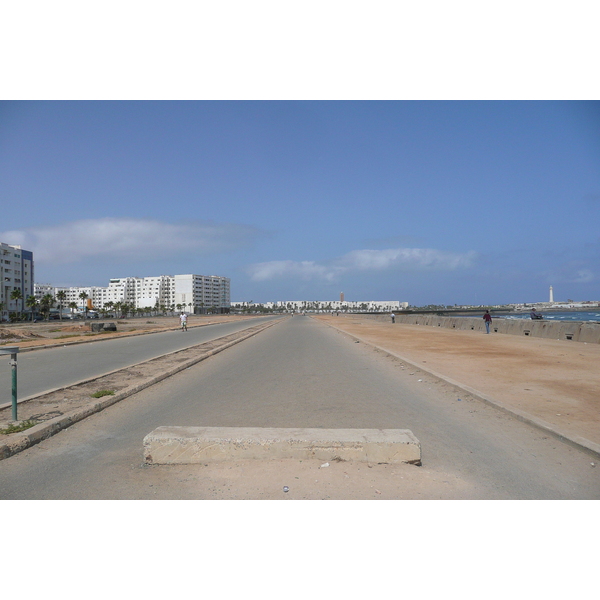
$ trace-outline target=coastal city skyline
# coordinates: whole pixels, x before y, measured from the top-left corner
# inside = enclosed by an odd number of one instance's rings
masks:
[[[3,57],[0,108],[0,291],[0,318],[49,321],[4,325],[4,390],[14,389],[19,362],[19,416],[34,428],[22,431],[5,418],[6,438],[43,442],[3,462],[2,490],[18,511],[5,536],[20,561],[12,561],[7,593],[21,591],[32,575],[47,581],[68,564],[75,583],[62,595],[82,595],[110,547],[115,568],[103,574],[91,595],[195,592],[198,557],[211,568],[202,589],[245,593],[260,579],[287,595],[392,593],[400,587],[382,552],[371,552],[360,575],[342,579],[358,548],[386,548],[391,539],[410,542],[392,558],[411,564],[401,590],[440,596],[460,577],[462,595],[478,596],[495,574],[492,596],[585,596],[593,586],[595,556],[555,549],[588,547],[597,505],[564,501],[598,497],[598,462],[593,455],[598,382],[596,364],[600,306],[562,307],[562,303],[600,302],[600,107],[596,3],[434,2],[211,2],[5,3],[0,47]],[[422,449],[423,464],[378,464],[315,458],[295,466],[277,462],[149,465],[146,441],[157,427],[317,428],[343,432],[373,427],[411,433]],[[344,315],[342,302],[409,304],[404,314]],[[71,524],[72,534],[51,536],[53,553],[30,552],[41,523]],[[158,301],[189,309],[190,331],[174,314],[132,310]],[[220,558],[241,535],[255,550],[231,561]],[[26,498],[95,498],[93,519],[84,502],[19,502]],[[46,299],[36,316],[23,297],[36,290]],[[219,502],[218,498],[274,498],[281,502]],[[510,569],[497,578],[509,547],[517,549]],[[160,568],[148,571],[148,554],[159,548]],[[160,502],[101,502],[101,498],[164,499]],[[89,407],[102,411],[75,423],[71,416]],[[235,315],[212,316],[229,297]],[[272,314],[252,304],[286,303]],[[54,293],[82,310],[51,303]],[[187,551],[191,538],[204,542],[199,552]],[[341,540],[341,552],[330,552],[331,539]],[[493,314],[490,335],[481,316]],[[6,441],[11,452],[25,446]],[[36,395],[48,391],[52,403]]]
[[[600,210],[600,102],[403,101],[91,102],[7,102],[0,102],[0,195],[4,201],[0,240],[34,252],[37,281],[59,286],[99,286],[110,277],[143,277],[174,273],[205,273],[232,279],[232,300],[266,302],[294,299],[336,299],[342,289],[349,300],[400,300],[415,305],[479,305],[546,301],[550,284],[558,301],[600,299],[600,241],[596,229]]]

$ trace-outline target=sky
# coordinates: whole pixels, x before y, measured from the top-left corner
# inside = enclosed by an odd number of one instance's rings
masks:
[[[0,103],[0,240],[34,251],[36,281],[61,286],[106,286],[112,277],[192,273],[230,277],[232,301],[337,300],[343,291],[347,301],[396,300],[414,305],[492,304],[545,301],[551,284],[556,300],[600,300],[600,101],[394,101],[4,101]]]
[[[62,286],[107,286],[110,278],[189,273],[230,277],[232,301],[338,300],[367,301],[395,300],[413,305],[495,304],[546,301],[552,284],[555,300],[600,300],[600,92],[593,59],[600,51],[593,3],[581,2],[566,10],[558,3],[506,2],[502,12],[473,1],[416,3],[378,2],[366,11],[362,3],[307,2],[301,8],[276,2],[182,3],[168,12],[157,3],[105,3],[103,11],[66,1],[7,6],[0,53],[9,58],[0,68],[0,241],[34,251],[36,282]]]

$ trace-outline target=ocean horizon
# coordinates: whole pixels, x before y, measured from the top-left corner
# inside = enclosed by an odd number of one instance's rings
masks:
[[[552,321],[582,321],[586,322],[591,321],[600,322],[600,309],[585,311],[551,311],[537,310],[537,312],[543,316],[543,320]],[[494,315],[494,318],[519,319],[531,319],[530,312],[525,312],[516,314],[514,313],[503,315]]]

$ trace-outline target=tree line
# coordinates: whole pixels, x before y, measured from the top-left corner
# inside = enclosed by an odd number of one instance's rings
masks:
[[[30,314],[26,314],[22,307],[23,297],[20,289],[16,289],[11,292],[10,299],[17,302],[17,311],[9,315],[10,321],[34,320],[38,314],[45,320],[49,320],[50,314],[54,307],[58,308],[59,319],[63,321],[63,308],[69,308],[73,316],[78,309],[78,305],[74,302],[66,303],[67,295],[65,291],[61,290],[56,293],[56,297],[49,293],[42,296],[39,300],[34,296],[28,296],[24,303]],[[176,310],[180,312],[187,309],[192,310],[193,303],[183,304],[175,304],[167,306],[157,301],[154,307],[137,308],[133,302],[115,302],[109,301],[101,308],[96,310],[104,317],[111,315],[117,318],[125,318],[131,316],[155,316],[159,314],[165,315]],[[78,297],[82,300],[86,319],[90,310],[87,305],[87,300],[89,296],[86,292],[81,292]],[[0,314],[4,311],[5,307],[3,302],[0,302]],[[216,312],[216,306],[212,306],[207,312]]]

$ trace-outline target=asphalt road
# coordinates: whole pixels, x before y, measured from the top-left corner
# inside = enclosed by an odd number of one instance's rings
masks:
[[[0,499],[119,499],[208,497],[196,464],[190,471],[196,473],[194,481],[181,476],[182,469],[156,468],[142,465],[142,441],[145,435],[160,425],[361,428],[410,428],[422,444],[423,467],[408,466],[401,474],[416,484],[427,475],[441,481],[430,497],[478,499],[596,499],[600,497],[599,470],[590,466],[594,458],[553,439],[534,428],[473,399],[458,398],[454,389],[307,317],[294,317],[283,321],[252,338],[79,423],[36,446],[0,462]]]
[[[264,320],[269,320],[278,317],[266,317],[248,320],[189,328],[186,333],[177,330],[153,334],[115,338],[84,344],[68,345],[22,353],[17,355],[18,371],[18,399],[24,398],[49,390],[74,384],[85,379],[102,375],[117,369],[125,368],[152,358],[199,344],[249,328]],[[10,356],[0,356],[0,405],[11,401],[11,369],[8,363]]]

